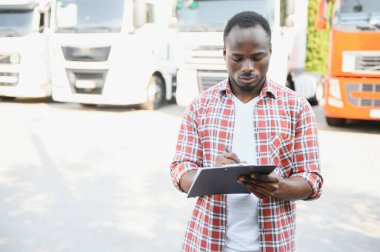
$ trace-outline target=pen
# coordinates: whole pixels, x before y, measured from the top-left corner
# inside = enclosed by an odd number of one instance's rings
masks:
[[[229,146],[225,145],[225,149],[224,147],[225,151],[226,152],[228,153],[232,151],[230,150]]]

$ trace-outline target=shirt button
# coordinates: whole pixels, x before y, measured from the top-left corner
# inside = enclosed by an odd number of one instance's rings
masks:
[[[225,227],[223,226],[219,228],[223,231],[225,230]]]
[[[221,201],[221,205],[224,206],[225,206],[225,202],[223,201]]]

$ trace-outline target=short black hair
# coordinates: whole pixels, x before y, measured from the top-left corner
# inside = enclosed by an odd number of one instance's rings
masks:
[[[224,42],[226,38],[229,34],[233,27],[237,26],[240,28],[244,28],[242,29],[257,27],[255,26],[259,25],[263,28],[267,35],[270,43],[271,39],[271,31],[270,26],[266,18],[265,18],[261,15],[253,11],[244,11],[234,15],[234,16],[230,18],[224,30],[223,38]]]

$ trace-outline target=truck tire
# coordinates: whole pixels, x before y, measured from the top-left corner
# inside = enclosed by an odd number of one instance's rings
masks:
[[[97,106],[97,104],[90,104],[84,103],[80,103],[80,105],[84,108],[88,108],[95,109]]]
[[[287,87],[292,90],[295,91],[295,86],[293,78],[291,74],[289,73],[288,72],[286,83],[286,87]]]
[[[13,101],[17,98],[13,97],[1,97],[0,99],[3,101],[9,101],[7,102],[12,101]]]
[[[324,92],[323,87],[324,89],[323,85],[324,81],[323,78],[320,78],[317,82],[316,90],[315,91],[315,95],[311,98],[308,100],[311,105],[314,106],[322,104]]]
[[[338,118],[326,117],[326,121],[329,126],[339,127],[344,126],[345,122],[345,119],[341,118]]]
[[[161,107],[165,102],[165,87],[164,82],[159,76],[153,75],[150,80],[149,83],[147,91],[148,95],[147,100],[148,101],[141,105],[141,108],[147,110],[155,110]]]

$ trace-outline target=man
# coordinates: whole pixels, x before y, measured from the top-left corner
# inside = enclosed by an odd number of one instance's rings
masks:
[[[315,116],[307,101],[296,96],[294,92],[281,85],[277,85],[266,78],[271,54],[271,32],[267,20],[255,12],[243,12],[237,14],[228,21],[224,31],[224,56],[229,78],[204,92],[190,104],[186,111],[181,125],[174,159],[171,165],[171,174],[175,187],[184,192],[188,192],[198,168],[245,162],[261,165],[275,164],[277,168],[269,175],[254,175],[239,178],[238,182],[247,186],[251,194],[212,195],[198,198],[193,214],[188,224],[182,249],[184,251],[294,251],[295,219],[295,200],[311,200],[320,197],[323,180],[319,168],[319,154]]]

